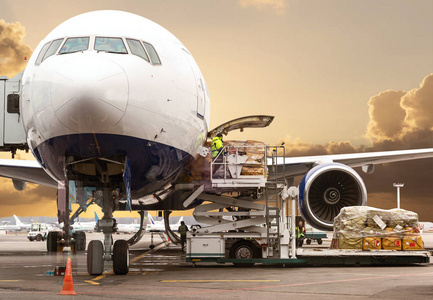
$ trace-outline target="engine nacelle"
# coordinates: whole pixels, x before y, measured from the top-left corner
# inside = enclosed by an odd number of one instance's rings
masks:
[[[24,181],[17,180],[13,179],[12,181],[15,189],[18,191],[22,191],[24,190],[26,186],[26,182]]]
[[[298,207],[303,218],[312,226],[318,229],[328,231],[332,230],[334,218],[339,214],[341,208],[348,206],[361,206],[366,205],[367,199],[367,191],[364,183],[361,177],[351,168],[345,165],[337,163],[328,163],[319,165],[310,170],[304,177],[300,183]]]

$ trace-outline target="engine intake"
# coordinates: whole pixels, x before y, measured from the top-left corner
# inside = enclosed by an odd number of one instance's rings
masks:
[[[330,163],[316,166],[305,175],[300,184],[300,191],[298,204],[299,210],[303,218],[312,226],[318,229],[328,231],[333,229],[333,221],[343,207],[350,206],[361,206],[366,205],[367,199],[367,191],[364,183],[361,177],[351,168],[345,165],[337,163]]]

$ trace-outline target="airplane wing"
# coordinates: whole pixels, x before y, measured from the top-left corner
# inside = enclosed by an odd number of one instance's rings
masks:
[[[15,180],[33,183],[39,184],[51,187],[56,188],[58,187],[58,183],[52,178],[47,174],[37,161],[25,160],[4,159],[0,159],[0,176],[8,178]]]
[[[433,148],[426,149],[406,150],[396,151],[374,152],[347,154],[328,155],[318,156],[296,157],[284,157],[268,158],[267,163],[269,167],[277,165],[277,172],[281,174],[284,165],[284,173],[286,177],[291,177],[303,175],[316,165],[323,163],[340,163],[353,168],[356,167],[363,167],[364,172],[368,172],[369,167],[378,164],[427,158],[433,158]],[[275,170],[270,172],[274,174]]]

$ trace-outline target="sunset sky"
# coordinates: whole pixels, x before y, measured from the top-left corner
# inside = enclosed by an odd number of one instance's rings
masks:
[[[23,54],[28,55],[49,32],[62,22],[78,14],[94,10],[107,9],[123,10],[143,16],[163,26],[179,38],[194,56],[208,85],[211,98],[211,128],[231,119],[247,115],[260,114],[275,115],[275,121],[269,128],[230,134],[229,139],[252,139],[274,144],[285,141],[289,155],[301,155],[390,150],[433,147],[433,1],[369,0],[350,1],[340,0],[269,0],[99,1],[37,1],[0,1],[0,75],[13,76],[25,67],[22,58]],[[402,207],[415,210],[425,219],[433,220],[433,184],[433,159],[412,163],[401,163],[379,167],[374,175],[362,175],[369,191],[369,205],[387,208],[395,207],[395,191],[392,182],[403,181],[406,185],[402,192]],[[31,216],[37,214],[55,215],[55,193],[52,189],[30,185],[23,193],[14,191],[10,180],[0,179],[0,217],[12,215]],[[8,48],[8,38],[15,39],[16,52]],[[3,153],[2,158],[10,158]]]

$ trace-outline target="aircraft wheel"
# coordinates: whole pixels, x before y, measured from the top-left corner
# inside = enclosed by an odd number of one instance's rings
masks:
[[[113,270],[116,275],[125,275],[128,273],[129,269],[129,246],[126,240],[118,240],[114,243],[113,252]]]
[[[241,259],[250,259],[257,258],[258,256],[257,251],[258,253],[257,248],[254,244],[250,242],[245,240],[241,240],[233,244],[233,245],[230,250],[229,254],[230,258]],[[254,263],[234,263],[235,268],[236,267],[250,267],[254,266]]]
[[[86,246],[86,235],[84,231],[78,231],[74,234],[75,244],[75,252],[81,251],[85,250]]]
[[[42,235],[38,234],[36,237],[36,241],[42,241]]]
[[[58,236],[58,232],[54,231],[52,231],[48,233],[47,240],[47,251],[50,252],[57,252]]]
[[[97,240],[93,240],[89,243],[87,253],[87,269],[89,274],[92,275],[99,275],[103,273],[104,264],[103,255],[104,251],[103,250],[103,245],[101,241]]]

